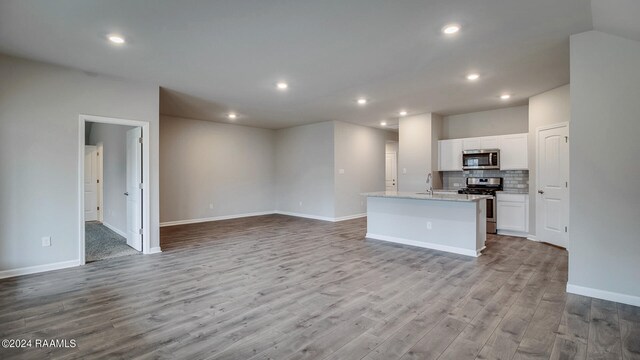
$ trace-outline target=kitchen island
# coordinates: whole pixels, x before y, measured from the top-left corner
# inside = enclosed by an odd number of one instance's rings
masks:
[[[486,200],[490,196],[478,195],[470,195],[451,193],[414,193],[406,192],[387,191],[383,192],[364,193],[367,198],[367,238],[438,250],[476,257],[480,255],[485,246],[486,234]]]

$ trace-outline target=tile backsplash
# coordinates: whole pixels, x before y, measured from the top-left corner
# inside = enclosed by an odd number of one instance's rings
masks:
[[[466,177],[502,177],[504,182],[503,184],[504,190],[514,190],[527,192],[529,185],[529,172],[526,170],[470,170],[466,171],[453,171],[443,172],[443,189],[459,189],[466,186]]]

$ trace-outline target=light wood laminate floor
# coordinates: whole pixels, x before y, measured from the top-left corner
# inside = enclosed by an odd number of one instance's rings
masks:
[[[78,347],[63,349],[0,349],[0,358],[56,358],[279,359],[634,359],[640,358],[640,308],[566,294],[567,252],[547,245],[513,237],[489,236],[484,256],[473,258],[365,239],[366,219],[332,223],[273,215],[234,220],[161,228],[163,254],[109,259],[76,268],[0,280],[0,339],[75,339]]]

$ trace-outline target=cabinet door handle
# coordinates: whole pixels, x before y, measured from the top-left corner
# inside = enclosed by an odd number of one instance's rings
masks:
[[[544,194],[544,191],[542,190],[538,190],[539,195],[540,194]]]

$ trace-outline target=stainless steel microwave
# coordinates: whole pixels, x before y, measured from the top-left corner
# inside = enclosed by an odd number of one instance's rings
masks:
[[[500,149],[479,149],[477,150],[467,150],[463,151],[462,156],[463,170],[486,169],[500,169]]]

